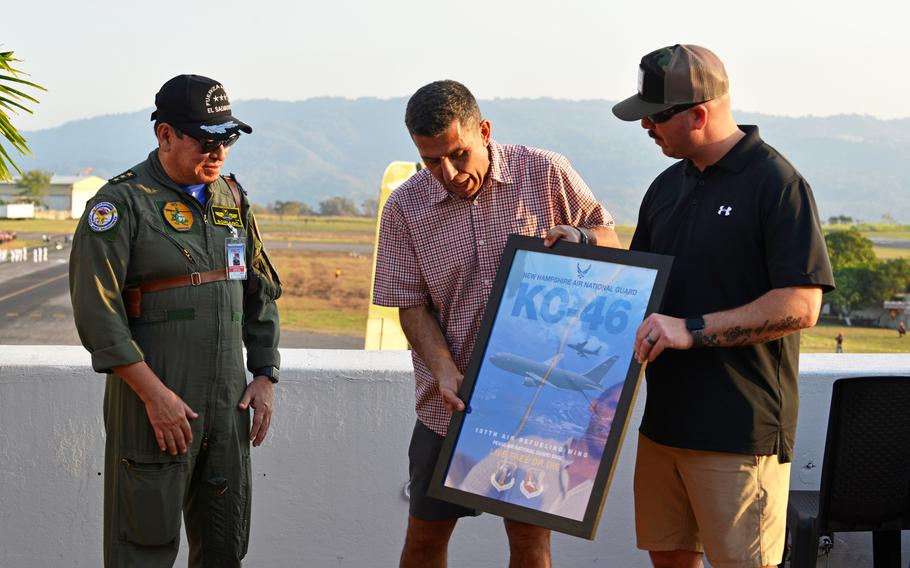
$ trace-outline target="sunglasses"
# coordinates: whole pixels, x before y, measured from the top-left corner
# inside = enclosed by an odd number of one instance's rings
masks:
[[[205,140],[197,138],[179,130],[175,129],[175,130],[180,136],[185,135],[199,142],[201,147],[201,153],[207,154],[212,152],[223,146],[226,149],[233,145],[241,137],[239,132],[232,135],[228,138],[223,140]]]
[[[657,113],[646,116],[652,123],[657,124],[662,123],[667,121],[677,114],[695,107],[702,103],[692,103],[676,105]]]

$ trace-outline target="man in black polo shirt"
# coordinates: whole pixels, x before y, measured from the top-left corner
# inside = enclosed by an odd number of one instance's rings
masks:
[[[816,323],[823,292],[833,289],[833,277],[812,193],[806,181],[782,155],[761,140],[756,126],[738,126],[732,117],[726,72],[716,55],[701,46],[673,45],[648,54],[641,59],[638,93],[613,107],[614,115],[625,121],[638,120],[665,155],[681,160],[656,177],[643,199],[631,249],[675,256],[661,314],[651,314],[638,329],[634,350],[639,361],[648,361],[646,406],[640,432],[635,478],[637,546],[648,551],[655,566],[698,567],[704,550],[714,568],[773,566],[782,560],[789,475],[797,419],[799,330]]]

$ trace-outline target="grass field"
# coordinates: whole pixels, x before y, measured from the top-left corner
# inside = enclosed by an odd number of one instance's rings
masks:
[[[802,353],[835,353],[835,337],[839,331],[844,333],[844,353],[910,353],[910,334],[900,339],[896,330],[876,328],[853,327],[824,324],[801,332],[800,348]]]
[[[875,256],[879,259],[883,260],[900,259],[898,258],[910,259],[910,248],[904,248],[884,247],[874,246],[873,249]]]
[[[372,260],[370,256],[312,252],[303,253],[277,250],[269,253],[282,279],[283,294],[278,303],[282,327],[287,329],[353,336],[364,336],[369,302]]]
[[[76,227],[78,220],[61,220],[39,219],[12,220],[0,219],[0,231],[8,231],[36,233],[45,233],[51,235],[59,235],[72,234]]]

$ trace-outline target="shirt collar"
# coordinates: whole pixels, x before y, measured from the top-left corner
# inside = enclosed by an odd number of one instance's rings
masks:
[[[491,179],[499,183],[506,184],[512,183],[512,177],[504,154],[503,147],[493,140],[489,143],[491,162],[491,168],[490,175]]]
[[[187,194],[187,193],[180,184],[178,184],[169,177],[160,161],[158,154],[158,149],[154,149],[149,155],[148,163],[149,163],[152,176],[161,184],[181,194]]]
[[[501,184],[511,184],[513,181],[504,153],[503,147],[491,139],[488,147],[490,156],[490,171],[478,195],[492,187],[491,180]],[[433,181],[432,194],[432,199],[434,204],[439,204],[451,195],[435,177],[431,176]]]
[[[740,130],[744,132],[745,136],[736,143],[715,165],[734,172],[739,172],[743,170],[750,161],[752,153],[761,146],[762,141],[759,135],[758,127],[754,125],[738,125]]]
[[[745,133],[745,136],[738,141],[723,157],[714,164],[706,169],[715,168],[720,168],[732,172],[741,172],[751,160],[751,154],[761,146],[762,141],[759,135],[759,130],[757,126],[753,125],[738,125],[738,128]],[[691,160],[686,159],[686,175],[700,175],[701,173],[694,165]]]

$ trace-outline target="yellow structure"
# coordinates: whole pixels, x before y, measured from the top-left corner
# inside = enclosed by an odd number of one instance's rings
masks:
[[[47,211],[56,212],[62,217],[77,219],[81,217],[86,204],[107,181],[97,176],[88,175],[78,176],[63,176],[53,175],[45,200]],[[12,182],[0,182],[0,199],[10,203],[15,203],[23,189],[16,186],[17,179]]]
[[[408,350],[408,343],[400,325],[397,308],[384,307],[373,304],[371,286],[371,298],[367,323],[364,350]],[[380,190],[378,207],[371,282],[375,282],[376,270],[376,260],[381,218],[385,203],[392,192],[421,168],[422,164],[412,162],[394,161],[387,167],[383,176]]]

